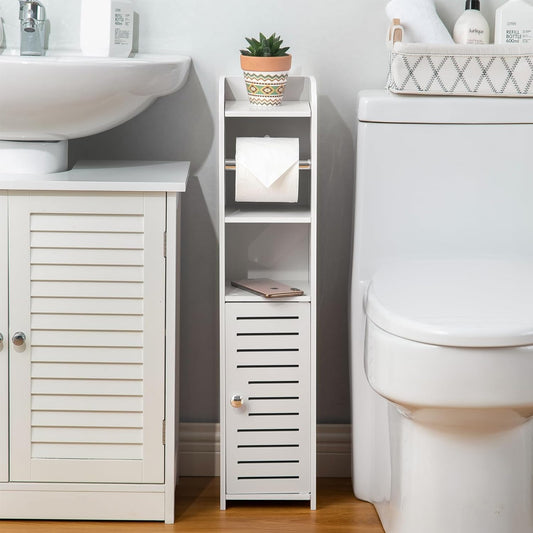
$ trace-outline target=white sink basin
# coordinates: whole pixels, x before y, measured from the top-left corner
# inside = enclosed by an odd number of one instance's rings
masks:
[[[112,128],[132,118],[144,110],[158,97],[175,92],[183,86],[187,78],[190,65],[190,57],[175,55],[155,55],[139,54],[129,59],[109,58],[93,58],[73,55],[49,54],[44,57],[22,57],[5,53],[0,58],[0,140],[50,141],[65,140],[92,135]]]

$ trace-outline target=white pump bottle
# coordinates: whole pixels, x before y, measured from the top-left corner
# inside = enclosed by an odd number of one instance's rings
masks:
[[[456,22],[453,33],[453,38],[456,43],[461,44],[488,44],[490,32],[488,23],[484,16],[480,13],[480,0],[466,0],[465,11]]]

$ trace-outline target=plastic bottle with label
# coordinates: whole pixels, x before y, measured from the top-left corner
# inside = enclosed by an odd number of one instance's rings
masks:
[[[487,21],[480,11],[480,0],[466,0],[465,11],[456,22],[453,33],[453,38],[456,43],[461,44],[489,44],[490,29]]]
[[[500,44],[506,43],[509,44],[533,44],[533,6],[528,2],[524,0],[509,0],[496,10],[495,25],[495,43]]]
[[[128,57],[132,50],[134,22],[134,12],[131,0],[82,0],[81,10],[80,43],[82,54],[86,56],[109,57]]]

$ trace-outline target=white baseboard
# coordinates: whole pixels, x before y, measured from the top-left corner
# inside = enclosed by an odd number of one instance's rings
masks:
[[[181,423],[179,433],[179,468],[181,476],[219,476],[219,443],[220,439],[219,424],[211,423]],[[317,426],[317,477],[351,477],[351,425],[324,424]]]

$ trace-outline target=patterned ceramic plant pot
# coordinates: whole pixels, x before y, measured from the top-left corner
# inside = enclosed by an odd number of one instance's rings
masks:
[[[241,66],[244,72],[244,76],[250,103],[261,106],[277,106],[281,104],[285,90],[292,59],[292,55],[273,57],[263,57],[247,56],[241,55]]]

